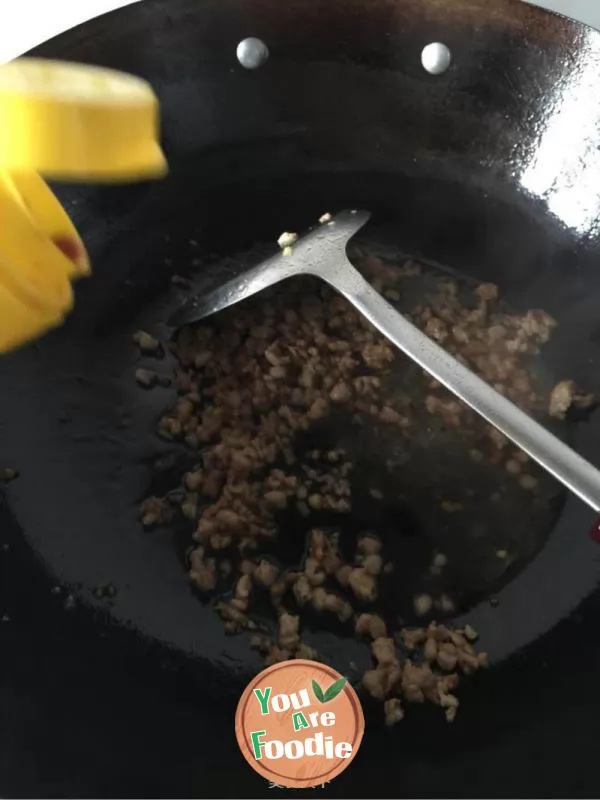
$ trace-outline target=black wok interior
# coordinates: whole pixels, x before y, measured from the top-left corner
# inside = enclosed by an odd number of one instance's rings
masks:
[[[161,101],[164,146],[172,170],[164,181],[122,187],[56,186],[90,251],[95,275],[77,288],[77,305],[66,326],[0,362],[0,467],[18,467],[21,476],[0,497],[0,791],[7,796],[264,796],[268,787],[239,758],[232,717],[244,684],[262,665],[242,637],[227,637],[214,613],[191,595],[169,531],[143,532],[136,519],[140,499],[173,468],[173,449],[154,436],[155,421],[171,396],[168,388],[144,394],[132,378],[140,359],[130,334],[140,328],[168,337],[165,321],[183,298],[170,276],[191,273],[199,289],[248,263],[234,255],[273,241],[282,230],[301,230],[325,210],[368,207],[374,218],[357,243],[385,249],[500,285],[508,305],[518,310],[542,306],[560,322],[546,364],[553,378],[569,377],[600,395],[599,250],[600,181],[592,184],[599,157],[598,113],[585,92],[600,52],[600,37],[578,25],[517,2],[384,0],[201,0],[145,1],[85,24],[39,47],[35,55],[104,64],[150,79]],[[484,595],[467,613],[494,665],[461,689],[461,713],[452,729],[425,707],[392,732],[384,730],[366,702],[368,731],[353,767],[322,791],[333,796],[588,796],[596,791],[600,644],[595,632],[600,608],[600,551],[587,535],[595,516],[576,499],[560,494],[549,523],[515,577],[499,589],[494,607]],[[556,155],[557,171],[536,194],[534,173],[545,157],[554,123],[563,113],[574,119],[570,138]],[[600,465],[600,424],[596,415],[561,432],[584,455]],[[248,35],[261,36],[271,49],[270,61],[254,73],[243,70],[235,59],[236,44]],[[444,41],[453,51],[453,65],[444,76],[429,76],[420,65],[420,49],[430,41]],[[366,659],[356,645],[323,633],[318,648],[333,666]],[[119,591],[112,601],[95,597],[94,587],[111,582]],[[172,364],[166,358],[159,367],[167,376]]]

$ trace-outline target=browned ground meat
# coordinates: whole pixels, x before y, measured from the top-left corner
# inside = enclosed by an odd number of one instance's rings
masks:
[[[225,578],[231,591],[214,605],[229,634],[260,629],[252,614],[255,597],[268,598],[278,622],[271,636],[253,633],[250,644],[264,655],[266,664],[289,658],[318,658],[318,654],[302,640],[302,618],[308,611],[332,616],[371,644],[374,667],[363,674],[363,689],[384,704],[385,724],[394,725],[404,717],[404,704],[430,702],[440,706],[450,723],[457,714],[459,674],[470,674],[486,665],[486,656],[473,648],[477,633],[469,626],[458,631],[439,625],[393,631],[377,610],[378,583],[394,566],[384,562],[385,545],[373,535],[359,535],[351,558],[343,558],[337,533],[313,527],[311,517],[316,511],[344,515],[352,513],[352,461],[343,449],[313,450],[299,457],[296,441],[331,415],[348,410],[357,424],[371,424],[410,437],[411,411],[385,391],[385,378],[398,354],[344,299],[320,285],[311,293],[278,292],[227,311],[208,324],[183,328],[169,347],[177,362],[172,384],[178,395],[159,421],[158,432],[164,439],[184,442],[197,457],[194,467],[181,475],[181,490],[163,498],[149,497],[140,505],[140,519],[145,528],[166,524],[178,513],[190,528],[189,578],[197,591],[211,595]],[[593,402],[569,381],[560,382],[549,399],[538,390],[522,360],[547,342],[556,323],[541,310],[511,316],[498,307],[498,287],[488,283],[475,287],[472,304],[461,303],[455,280],[440,279],[436,293],[409,316],[432,337],[501,392],[530,412],[546,411],[561,418],[577,400],[580,408]],[[427,375],[425,410],[451,428],[480,427],[483,444],[470,450],[473,461],[500,463],[524,491],[536,491],[537,479],[527,471],[528,457],[511,447],[503,435],[490,428]],[[279,520],[290,511],[306,521],[307,551],[303,564],[279,564],[263,555],[265,546],[286,533]],[[421,272],[412,261],[399,268],[368,255],[360,265],[370,281],[392,301],[401,297],[402,283]],[[413,598],[416,615],[427,616],[434,608],[452,614],[453,599],[420,594]],[[162,354],[164,345],[145,332],[137,332],[133,339],[145,355]],[[154,372],[139,368],[135,379],[149,389],[158,381]],[[436,553],[429,572],[439,574],[448,561],[443,553]],[[441,506],[449,514],[461,512],[462,502],[448,497]],[[283,235],[280,246],[293,247],[295,235]],[[380,488],[369,489],[373,499],[384,499]]]

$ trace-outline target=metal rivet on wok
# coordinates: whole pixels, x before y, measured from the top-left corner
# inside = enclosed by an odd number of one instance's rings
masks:
[[[444,73],[450,66],[452,59],[452,55],[450,50],[445,44],[438,42],[433,42],[424,47],[421,56],[421,61],[423,66],[426,71],[433,75],[438,75]]]
[[[254,37],[250,37],[243,40],[238,44],[236,53],[239,62],[245,69],[256,69],[262,66],[269,58],[269,50],[266,44],[260,39]]]

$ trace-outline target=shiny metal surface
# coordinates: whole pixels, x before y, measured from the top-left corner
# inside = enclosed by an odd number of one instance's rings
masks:
[[[236,52],[237,58],[240,64],[245,68],[251,70],[258,68],[265,64],[269,57],[269,51],[267,46],[262,40],[255,37],[250,37],[241,41],[238,45]]]
[[[448,47],[444,44],[440,42],[434,42],[425,46],[421,55],[421,61],[425,70],[433,75],[439,75],[445,72],[450,66],[452,59],[452,55]]]
[[[600,511],[600,471],[463,365],[411,323],[382,297],[351,264],[346,255],[347,242],[369,221],[370,213],[363,211],[344,211],[335,215],[332,220],[318,227],[296,241],[289,255],[278,254],[260,265],[204,295],[195,297],[184,305],[168,322],[175,327],[196,322],[254,295],[272,285],[298,275],[312,275],[325,281],[340,293],[388,339],[448,389],[528,454],[565,486],[596,511]]]

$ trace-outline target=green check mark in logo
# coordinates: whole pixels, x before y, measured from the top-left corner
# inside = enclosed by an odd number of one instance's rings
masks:
[[[337,680],[324,691],[320,686],[316,680],[312,680],[312,690],[317,700],[322,703],[326,703],[334,699],[340,694],[347,682],[347,678],[344,677]]]

